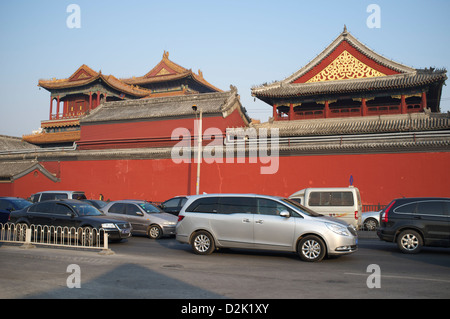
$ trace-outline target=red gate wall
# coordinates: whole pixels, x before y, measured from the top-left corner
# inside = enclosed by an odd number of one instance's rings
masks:
[[[275,175],[260,175],[260,168],[270,164],[262,164],[258,158],[257,163],[252,163],[246,158],[244,163],[201,164],[201,172],[200,191],[208,193],[222,192],[255,193],[288,196],[298,190],[308,187],[344,187],[349,185],[350,175],[354,180],[354,185],[360,189],[363,204],[385,204],[395,197],[426,196],[450,196],[450,152],[434,153],[373,154],[361,155],[289,156],[279,158],[279,169]],[[11,196],[27,197],[34,192],[46,190],[84,190],[89,198],[98,198],[101,193],[109,200],[128,199],[143,199],[155,201],[163,201],[176,195],[187,195],[195,193],[196,163],[175,164],[171,159],[151,159],[147,160],[123,160],[73,161],[61,162],[59,167],[61,182],[55,183],[32,173],[15,181]]]

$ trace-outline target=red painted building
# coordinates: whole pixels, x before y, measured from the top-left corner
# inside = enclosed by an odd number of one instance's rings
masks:
[[[205,128],[214,127],[225,133],[227,127],[247,127],[251,121],[240,103],[236,88],[231,87],[231,91],[223,92],[182,95],[167,97],[124,101],[107,103],[81,120],[81,139],[77,144],[80,149],[100,149],[146,147],[169,146],[176,144],[171,138],[174,128],[186,128],[192,137],[198,133],[194,129],[194,119],[199,115],[191,109],[194,104],[203,115],[203,124]]]
[[[225,92],[213,89],[203,82],[203,92],[193,88],[201,84],[201,78],[168,62],[165,54],[162,62],[143,77],[121,80],[127,85],[142,85],[141,90],[154,90],[155,97],[105,101],[79,119],[80,135],[75,147],[57,148],[39,148],[22,141],[8,142],[6,137],[0,137],[0,194],[27,197],[37,191],[62,189],[84,190],[89,197],[96,198],[101,194],[112,200],[131,198],[163,201],[173,196],[194,194],[196,190],[196,143],[198,127],[194,123],[202,110],[203,157],[201,168],[200,192],[212,193],[219,192],[257,193],[287,196],[305,187],[334,187],[349,186],[350,176],[361,192],[363,204],[385,204],[395,197],[408,196],[450,196],[450,115],[439,113],[440,90],[446,78],[445,71],[416,70],[384,58],[367,48],[345,30],[332,44],[302,69],[282,81],[252,89],[252,94],[266,102],[274,109],[273,120],[258,125],[250,121],[234,87]],[[167,91],[163,93],[152,77],[165,78]],[[227,135],[227,128],[241,128]],[[183,157],[175,147],[183,145]],[[171,92],[178,85],[180,95]],[[264,143],[265,135],[269,141],[269,150]],[[268,174],[263,168],[273,168]]]

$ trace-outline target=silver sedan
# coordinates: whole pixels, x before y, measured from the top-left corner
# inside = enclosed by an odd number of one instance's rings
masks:
[[[380,211],[372,211],[368,212],[363,212],[362,215],[362,220],[363,230],[374,231],[378,228],[379,225],[379,221]]]
[[[123,200],[119,201],[114,201],[100,209],[106,214],[116,219],[128,221],[131,225],[133,234],[142,234],[147,236],[152,239],[158,239],[165,236],[175,235],[175,228],[177,221],[177,216],[163,212],[163,211],[150,203],[142,200]]]

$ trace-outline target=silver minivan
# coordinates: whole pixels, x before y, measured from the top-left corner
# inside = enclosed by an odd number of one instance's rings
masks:
[[[212,253],[216,248],[246,248],[296,252],[302,260],[313,262],[322,260],[325,256],[350,254],[357,250],[357,233],[354,227],[340,220],[330,217],[321,215],[291,200],[285,198],[262,195],[248,194],[208,194],[190,196],[179,214],[176,229],[176,239],[180,242],[190,244],[195,253],[204,255]]]

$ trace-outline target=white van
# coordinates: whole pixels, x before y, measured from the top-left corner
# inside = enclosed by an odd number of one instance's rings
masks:
[[[43,191],[30,195],[30,199],[33,203],[40,202],[48,200],[65,199],[74,199],[81,200],[86,199],[85,193],[82,191]]]
[[[318,213],[338,218],[343,220],[359,229],[361,227],[362,217],[361,218],[362,210],[361,198],[358,188],[351,186],[350,187],[332,188],[309,188],[303,189],[292,194],[289,198],[298,202],[302,205],[309,208]]]

